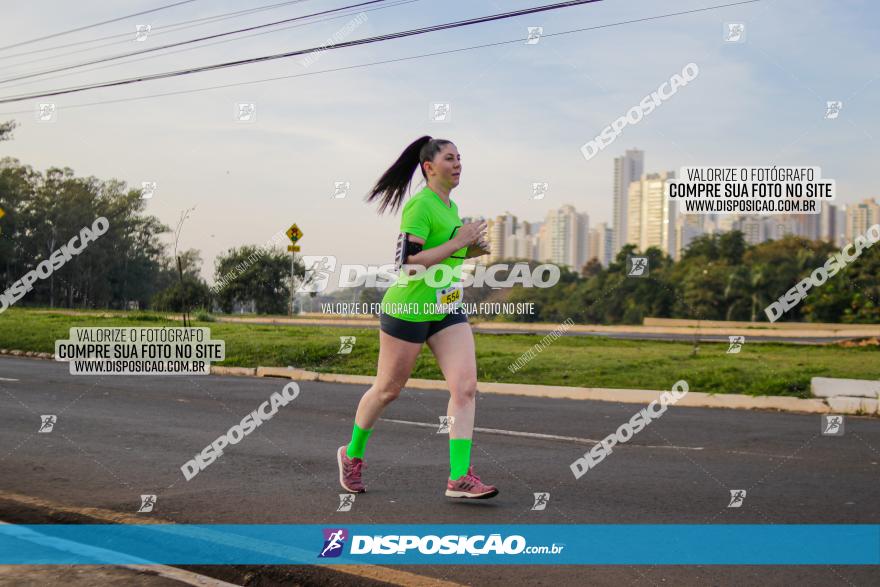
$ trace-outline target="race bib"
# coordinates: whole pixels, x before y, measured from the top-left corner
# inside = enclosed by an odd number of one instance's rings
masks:
[[[446,288],[437,290],[436,294],[437,300],[437,304],[441,306],[443,310],[447,313],[459,307],[461,304],[463,297],[463,287],[459,282]]]

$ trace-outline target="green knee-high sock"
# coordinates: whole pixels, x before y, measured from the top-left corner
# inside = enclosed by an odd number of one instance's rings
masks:
[[[363,458],[366,444],[369,437],[372,432],[372,429],[366,430],[361,428],[355,423],[353,428],[351,440],[347,448],[346,454],[350,458]]]
[[[466,474],[470,465],[470,456],[472,439],[456,439],[450,438],[450,479],[456,480]]]

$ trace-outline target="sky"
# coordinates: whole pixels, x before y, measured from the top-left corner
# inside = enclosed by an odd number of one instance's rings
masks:
[[[768,0],[638,22],[618,23],[730,4],[731,0],[604,0],[593,3],[373,44],[320,52],[309,65],[295,57],[173,78],[0,105],[0,120],[17,120],[14,140],[0,143],[0,157],[11,156],[39,170],[69,166],[77,175],[120,180],[135,188],[150,180],[158,184],[146,210],[173,228],[184,210],[194,208],[181,231],[180,248],[201,250],[204,278],[213,283],[214,258],[231,247],[264,243],[296,221],[303,233],[302,254],[336,256],[338,263],[392,263],[400,218],[365,203],[363,197],[408,144],[423,134],[453,140],[462,156],[461,184],[451,193],[462,215],[493,217],[508,211],[527,221],[542,221],[548,210],[567,204],[589,215],[591,225],[611,221],[613,158],[634,147],[645,151],[645,172],[676,170],[684,166],[820,166],[824,177],[837,180],[838,205],[880,196],[876,170],[880,124],[874,105],[880,102],[880,37],[873,28],[880,13],[876,1]],[[300,26],[227,42],[172,49],[77,70],[4,83],[10,77],[345,6],[356,2],[311,0],[181,30],[161,31],[173,24],[280,2],[238,2],[197,0],[168,9],[0,51],[0,97],[323,46],[335,35],[351,40],[548,4],[550,0],[387,1],[295,23]],[[174,1],[7,2],[3,2],[0,42],[2,47],[165,5]],[[700,75],[587,161],[579,148],[688,63],[697,63]],[[37,122],[37,103],[55,102],[58,114],[53,122]],[[248,124],[235,120],[237,103],[255,103],[256,119]],[[727,23],[745,24],[743,42],[724,42]],[[431,103],[450,103],[450,121],[430,120]],[[15,56],[35,50],[122,34],[127,37]],[[515,40],[507,44],[415,59],[401,58]],[[844,102],[839,118],[824,119],[827,100]],[[545,198],[532,200],[532,182],[549,183]],[[543,27],[543,36],[534,44],[525,43],[529,27]],[[350,182],[346,198],[333,198],[335,182]],[[153,27],[143,42],[134,41],[138,24]],[[599,28],[555,36],[548,35],[589,27]],[[422,187],[418,173],[410,191]],[[287,79],[242,85],[279,76]]]

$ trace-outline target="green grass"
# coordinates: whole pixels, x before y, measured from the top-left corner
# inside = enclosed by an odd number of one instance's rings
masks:
[[[514,374],[507,367],[541,339],[542,335],[510,334],[476,334],[478,380],[491,382],[641,389],[669,389],[679,378],[688,381],[691,391],[808,397],[810,380],[814,376],[880,379],[880,352],[876,347],[843,348],[836,346],[813,346],[755,342],[749,338],[739,354],[726,355],[727,343],[701,343],[695,356],[690,342],[634,341],[585,336],[559,337]],[[315,371],[375,376],[378,347],[378,330],[357,328],[258,325],[195,321],[193,325],[210,327],[212,338],[225,340],[226,361],[216,364],[231,366],[292,366]],[[13,307],[0,315],[0,348],[53,353],[55,339],[67,339],[72,326],[180,326],[180,322],[166,320],[163,315],[140,312],[106,318],[38,313]],[[442,380],[442,374],[426,345],[411,377]],[[339,336],[357,336],[357,341],[351,354],[339,356]]]

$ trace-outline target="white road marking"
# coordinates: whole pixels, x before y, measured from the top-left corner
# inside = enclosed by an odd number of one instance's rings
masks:
[[[19,381],[18,379],[14,379],[8,378],[0,377],[0,381],[18,382]]]
[[[474,427],[474,431],[503,435],[550,440],[556,440],[586,444],[598,444],[600,440],[584,438],[545,434],[476,427]],[[679,449],[684,450],[703,450],[703,447],[695,447],[668,445],[625,445],[618,444],[617,447],[624,446],[647,448]],[[380,420],[396,423],[433,428],[439,428],[439,422],[435,424],[383,418]]]
[[[799,457],[787,455],[778,455],[763,453],[747,451],[729,450],[728,453],[735,454],[740,454],[756,456],[760,456],[770,458],[782,459],[786,459],[803,460],[803,457]]]

